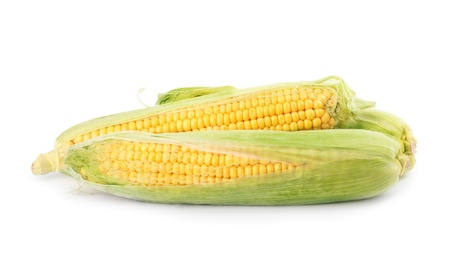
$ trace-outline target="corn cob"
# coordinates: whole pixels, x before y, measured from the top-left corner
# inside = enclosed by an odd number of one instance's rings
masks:
[[[380,194],[396,183],[404,167],[401,163],[407,155],[402,152],[402,144],[382,133],[357,129],[340,129],[333,131],[301,131],[295,132],[273,131],[221,131],[156,134],[135,131],[109,134],[72,146],[65,155],[59,170],[69,174],[83,183],[115,195],[149,202],[234,205],[281,205],[325,203],[369,198]]]
[[[183,132],[215,130],[278,130],[289,131],[331,129],[337,126],[338,122],[345,120],[353,116],[357,109],[352,101],[355,94],[341,78],[331,76],[317,81],[303,82],[283,83],[260,87],[240,90],[229,87],[224,87],[211,89],[205,88],[200,92],[188,91],[174,91],[159,98],[161,105],[94,119],[75,126],[62,133],[56,140],[54,150],[46,154],[40,155],[33,165],[33,174],[47,174],[52,168],[59,169],[59,165],[51,165],[54,161],[53,156],[64,157],[68,148],[75,144],[110,133],[133,130],[154,133]],[[176,95],[178,92],[184,95]]]

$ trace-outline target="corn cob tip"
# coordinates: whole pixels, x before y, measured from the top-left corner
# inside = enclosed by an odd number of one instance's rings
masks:
[[[411,131],[409,127],[407,127],[406,131],[408,136],[406,137],[409,143],[409,147],[410,146],[408,150],[409,150],[411,154],[415,154],[417,151],[417,139],[413,136]]]
[[[56,160],[55,162],[56,155],[55,151],[51,151],[51,152],[44,154],[40,154],[37,159],[33,162],[31,167],[32,171],[33,174],[38,175],[43,175],[53,171],[56,171]]]
[[[416,142],[417,141],[412,141],[411,144],[411,153],[414,154],[417,152],[416,145],[417,147]]]

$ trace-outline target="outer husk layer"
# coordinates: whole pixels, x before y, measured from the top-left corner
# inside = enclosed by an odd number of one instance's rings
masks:
[[[361,129],[380,132],[394,139],[400,143],[402,156],[401,154],[400,159],[404,167],[402,174],[406,173],[414,167],[416,161],[415,156],[417,141],[413,135],[411,129],[407,123],[397,116],[391,113],[372,108],[369,108],[358,111],[355,116],[339,123],[338,128],[349,129]]]
[[[156,135],[140,132],[128,132],[106,135],[71,147],[66,155],[64,171],[86,184],[91,185],[100,190],[116,195],[133,199],[151,202],[229,205],[282,205],[326,203],[369,198],[380,194],[392,186],[398,179],[403,167],[400,162],[401,151],[399,142],[378,132],[350,129],[341,130],[286,132],[274,131],[225,131],[201,132]],[[195,149],[213,152],[245,154],[268,160],[300,164],[295,170],[284,173],[245,177],[214,184],[201,184],[182,186],[170,186],[146,187],[112,182],[107,178],[100,178],[95,162],[96,146],[104,142],[111,142],[117,140],[132,140],[138,142],[157,142],[189,145]],[[82,164],[86,170],[82,177],[79,171]]]

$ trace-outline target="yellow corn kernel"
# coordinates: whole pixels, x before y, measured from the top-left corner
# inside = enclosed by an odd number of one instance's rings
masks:
[[[315,118],[312,120],[313,128],[317,128],[321,127],[322,123],[321,119],[319,118]]]
[[[291,122],[290,126],[289,124],[290,131],[295,131],[299,130],[298,123],[294,122]]]
[[[312,120],[316,117],[316,115],[314,111],[315,110],[309,109],[305,111],[305,114],[307,119]]]
[[[313,125],[312,121],[308,119],[305,119],[304,122],[304,129],[308,130],[311,129],[312,129]]]

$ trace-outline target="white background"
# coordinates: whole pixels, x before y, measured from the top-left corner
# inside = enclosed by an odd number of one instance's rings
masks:
[[[443,1],[187,1],[0,1],[0,23],[1,151],[1,210],[0,219],[0,259],[316,259],[452,259],[453,216],[451,212],[453,195],[451,123],[452,52],[452,8]],[[285,81],[313,80],[332,74],[341,76],[362,98],[376,101],[378,108],[397,114],[409,123],[419,141],[416,167],[396,185],[381,196],[366,201],[310,206],[276,207],[231,207],[148,204],[97,193],[81,192],[75,182],[68,177],[57,173],[41,176],[32,176],[30,165],[37,155],[52,149],[54,139],[64,130],[75,124],[92,118],[143,107],[136,99],[137,91],[145,86],[149,104],[157,93],[178,87],[231,85],[242,88]]]

